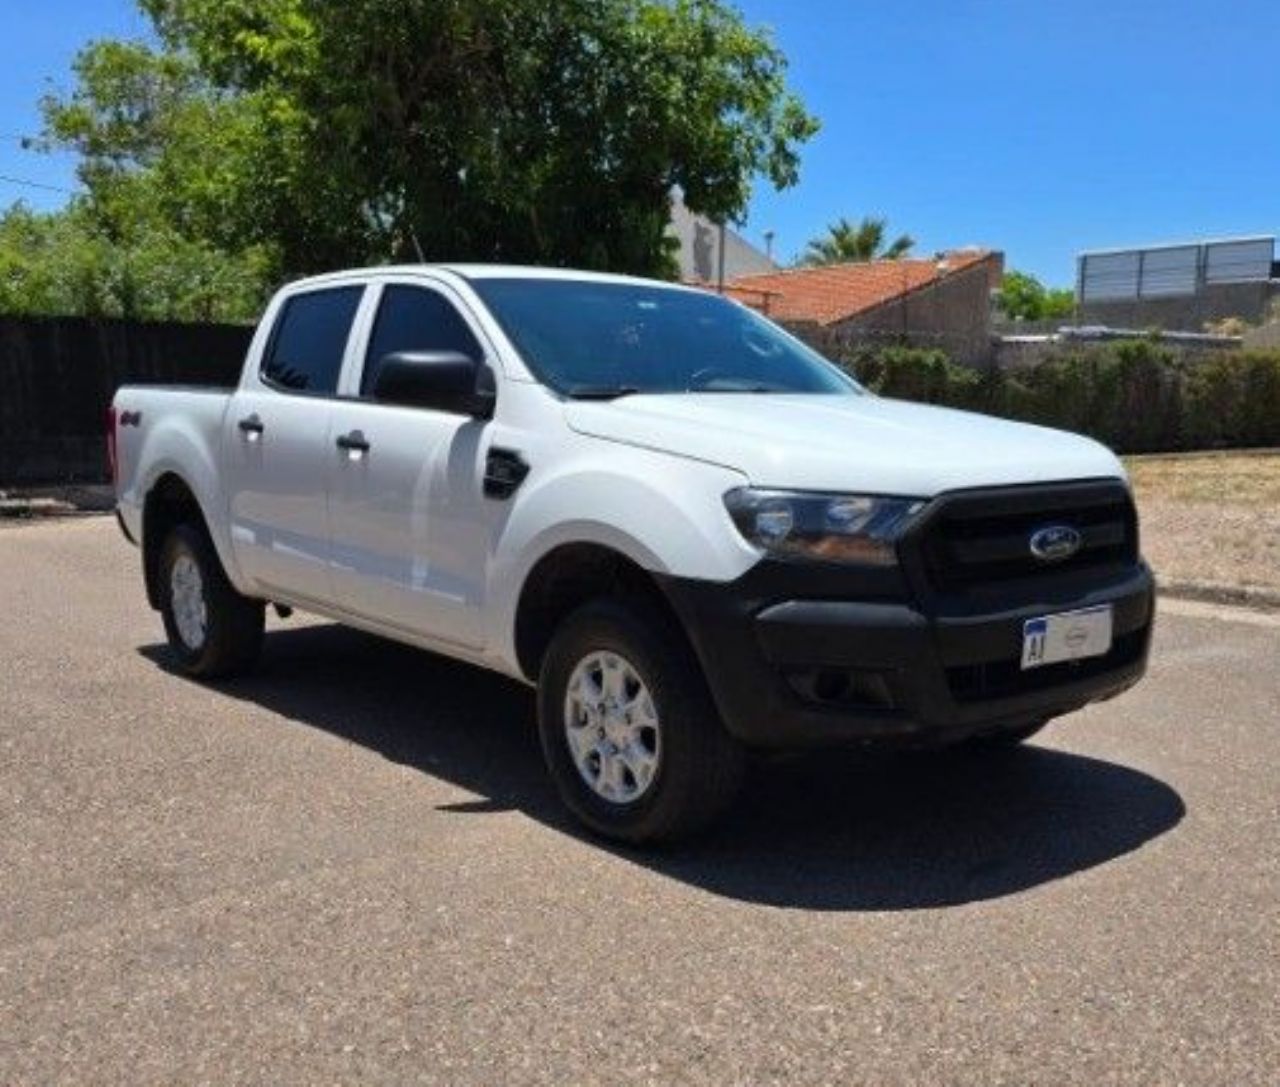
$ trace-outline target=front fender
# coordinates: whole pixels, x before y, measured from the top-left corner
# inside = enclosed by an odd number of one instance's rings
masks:
[[[607,459],[590,455],[544,477],[518,497],[496,549],[488,577],[491,624],[486,641],[508,667],[518,669],[515,647],[515,620],[524,583],[537,563],[554,549],[566,544],[587,543],[613,549],[650,572],[713,581],[733,581],[758,561],[759,556],[736,532],[723,505],[723,494],[745,482],[743,475],[729,469],[634,448],[612,447]]]

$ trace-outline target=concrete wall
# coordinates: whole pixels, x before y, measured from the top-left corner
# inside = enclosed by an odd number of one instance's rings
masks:
[[[118,385],[129,383],[164,383],[233,386],[253,331],[252,327],[151,323],[75,318],[0,318],[0,486],[103,481],[106,477],[104,427],[106,410]]]
[[[998,338],[994,341],[992,351],[992,366],[1004,370],[1016,370],[1036,367],[1046,362],[1074,353],[1088,352],[1130,337],[1085,338],[1059,337],[1016,337]],[[1199,358],[1217,356],[1240,347],[1240,338],[1222,337],[1215,340],[1207,337],[1200,342],[1163,339],[1157,341],[1160,349],[1184,360],[1193,361]]]
[[[977,367],[988,366],[993,351],[991,296],[993,285],[999,282],[1003,261],[998,253],[988,259],[948,275],[930,285],[890,301],[849,320],[831,326],[795,325],[792,330],[821,351],[835,353],[860,346],[903,345],[944,350],[955,362]]]
[[[1201,331],[1207,322],[1238,317],[1253,325],[1265,320],[1273,300],[1280,297],[1280,283],[1260,281],[1256,282],[1206,285],[1198,294],[1116,301],[1092,301],[1082,304],[1077,323],[1141,329],[1157,328],[1172,331]]]
[[[677,255],[681,280],[687,282],[717,283],[720,270],[720,248],[722,235],[724,244],[724,277],[726,282],[741,276],[774,272],[778,267],[767,255],[754,247],[731,229],[726,228],[722,234],[719,226],[691,212],[679,198],[673,200],[670,232],[679,239],[680,246]]]

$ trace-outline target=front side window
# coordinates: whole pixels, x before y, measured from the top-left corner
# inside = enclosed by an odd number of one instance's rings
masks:
[[[287,390],[325,394],[335,393],[351,326],[363,292],[363,286],[351,286],[296,294],[286,301],[277,320],[262,367],[262,375],[270,383]]]
[[[633,393],[785,393],[858,394],[862,389],[828,361],[753,311],[707,292],[628,283],[589,280],[478,278],[472,284],[539,380],[566,396],[606,396]]]
[[[436,291],[418,287],[392,284],[384,288],[366,355],[361,385],[361,395],[370,395],[375,385],[381,360],[390,354],[402,351],[447,351],[458,352],[480,361],[484,353],[474,334],[454,305]]]

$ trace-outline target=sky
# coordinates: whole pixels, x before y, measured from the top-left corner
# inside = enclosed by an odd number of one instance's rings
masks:
[[[912,234],[920,254],[973,244],[1003,250],[1009,266],[1031,272],[1053,286],[1073,283],[1075,253],[1086,249],[1280,231],[1280,81],[1276,68],[1280,7],[1274,0],[1076,0],[1072,4],[1026,0],[739,0],[749,23],[769,26],[790,62],[789,83],[823,123],[822,132],[804,149],[800,184],[780,194],[759,182],[742,234],[759,245],[766,230],[775,232],[774,255],[786,261],[838,217],[884,216],[892,231]],[[70,86],[70,63],[79,45],[92,38],[142,34],[146,25],[129,0],[0,1],[0,175],[55,187],[44,190],[0,179],[0,205],[21,197],[37,208],[57,207],[75,184],[73,158],[23,152],[17,138],[38,129],[37,100],[47,89]]]

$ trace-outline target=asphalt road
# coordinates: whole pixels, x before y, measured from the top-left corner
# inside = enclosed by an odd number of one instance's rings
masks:
[[[500,679],[324,623],[274,623],[259,673],[212,689],[166,672],[159,620],[144,605],[136,554],[102,518],[0,531],[0,1083],[545,1083],[1280,1084],[1280,620],[1234,621],[1203,607],[1165,608],[1150,678],[1127,697],[1054,725],[1041,743],[1003,760],[821,758],[757,768],[748,796],[716,834],[693,847],[657,854],[613,850],[579,836],[562,816],[539,763],[527,692]]]

